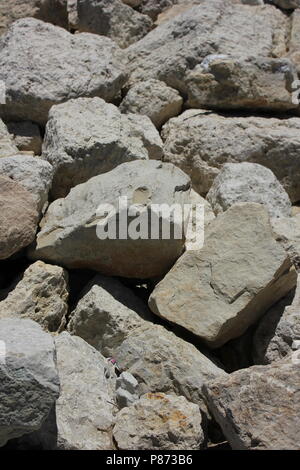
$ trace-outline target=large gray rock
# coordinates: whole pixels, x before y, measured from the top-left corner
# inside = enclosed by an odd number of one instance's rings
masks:
[[[298,271],[300,271],[300,215],[299,213],[292,217],[277,218],[271,220],[273,231],[277,241],[279,242],[288,253],[293,263]]]
[[[0,118],[0,159],[4,157],[8,157],[12,155],[14,155],[18,153],[18,149],[9,132],[6,126],[2,120]]]
[[[77,29],[82,32],[88,32],[108,36],[116,42],[120,47],[125,48],[137,41],[147,34],[152,28],[152,22],[148,16],[143,15],[126,5],[120,0],[77,0],[77,12],[78,18]]]
[[[205,0],[199,5],[189,9],[184,13],[159,26],[142,39],[128,48],[129,68],[131,72],[131,82],[147,80],[153,78],[164,81],[167,85],[186,93],[186,74],[210,54],[225,54],[238,56],[271,57],[279,57],[286,52],[286,39],[289,25],[288,20],[283,13],[269,5],[255,7],[248,5],[235,4],[226,0]]]
[[[177,203],[181,213],[184,204],[189,203],[190,179],[179,169],[172,165],[154,161],[136,161],[120,165],[110,172],[92,178],[87,182],[72,189],[66,198],[57,200],[50,205],[46,215],[42,222],[42,228],[37,237],[36,249],[31,253],[32,258],[47,260],[71,268],[84,268],[93,269],[107,275],[145,279],[165,274],[182,252],[185,240],[182,231],[182,221],[163,211],[157,211],[153,205],[165,204],[169,206]],[[159,228],[159,222],[163,228],[165,237],[154,239],[153,227]],[[120,233],[114,233],[118,215],[120,222],[116,228],[121,227]],[[183,218],[185,224],[189,214],[184,210]],[[151,215],[151,233],[148,233],[148,222]],[[170,235],[165,232],[170,228]]]
[[[226,377],[204,386],[204,392],[207,398],[209,408],[220,425],[233,450],[255,449],[260,450],[300,450],[298,437],[300,430],[299,388],[300,376],[299,362],[295,363],[292,356],[284,361],[280,361],[269,366],[256,366],[236,372]]]
[[[296,69],[289,59],[277,59],[256,57],[244,58],[225,55],[210,55],[186,75],[186,79],[188,98],[188,106],[192,108],[225,109],[247,109],[284,112],[298,108],[298,104],[293,99],[293,84],[297,77]]]
[[[119,449],[124,450],[198,450],[204,439],[203,432],[201,426],[201,414],[198,406],[187,401],[185,397],[178,397],[171,395],[167,395],[160,393],[148,393],[131,406],[120,411],[117,416],[113,434]]]
[[[289,217],[291,214],[291,204],[288,195],[271,170],[258,164],[245,162],[240,163],[228,163],[223,165],[208,194],[207,198],[216,214],[222,213],[236,203],[243,202],[251,202],[263,204],[268,210],[270,217]]]
[[[26,155],[16,155],[5,158],[0,158],[0,173],[9,177],[24,187],[32,196],[40,213],[45,209],[48,203],[48,195],[52,182],[54,170],[51,164],[39,158]]]
[[[32,195],[19,183],[6,176],[0,175],[0,260],[8,258],[23,248],[27,247],[34,240],[38,222],[38,212],[36,208],[36,203]]]
[[[253,352],[255,363],[260,364],[268,364],[285,357],[289,355],[293,352],[294,342],[300,341],[300,277],[298,276],[297,288],[292,303],[288,302],[287,306],[282,305],[276,310],[270,310],[261,320],[255,334],[253,344],[254,347]]]
[[[8,123],[8,128],[9,132],[13,135],[13,139],[15,144],[20,151],[27,152],[32,152],[36,155],[41,155],[42,145],[42,139],[40,130],[39,126],[29,121],[22,122],[14,122]]]
[[[165,277],[155,288],[149,299],[149,306],[154,313],[172,322],[185,328],[201,338],[209,346],[213,348],[219,347],[228,341],[241,335],[265,313],[271,305],[284,296],[296,285],[296,273],[293,269],[289,272],[291,261],[283,249],[274,239],[266,210],[260,205],[251,203],[235,204],[212,222],[208,227],[204,246],[202,250],[188,252],[183,255]]]
[[[122,115],[117,107],[99,98],[79,98],[53,107],[50,112],[43,147],[43,158],[52,164],[55,169],[52,191],[52,195],[56,198],[66,196],[72,187],[84,182],[94,176],[110,171],[121,163],[134,160],[161,159],[163,154],[162,149],[162,142],[158,132],[146,116]]]
[[[300,129],[300,118],[279,119],[268,117],[232,117],[201,110],[188,110],[179,117],[171,119],[164,127],[162,135],[165,142],[164,149],[165,154],[164,160],[173,163],[191,176],[194,188],[204,196],[209,190],[215,177],[219,174],[220,169],[224,163],[236,163],[245,161],[260,164],[272,170],[275,175],[284,187],[293,203],[300,200],[300,173],[299,169]]]
[[[82,338],[104,355],[108,357],[113,355],[117,347],[135,330],[144,324],[146,320],[151,318],[151,313],[143,301],[139,298],[129,289],[116,279],[97,275],[86,288],[74,311],[71,314],[68,329],[70,333]]]
[[[140,395],[149,392],[163,392],[169,394],[183,395],[190,401],[199,405],[205,413],[206,408],[204,404],[201,390],[203,384],[225,373],[207,357],[203,354],[192,344],[178,337],[173,333],[161,326],[146,324],[133,332],[116,350],[114,354],[119,370],[131,373],[139,383],[138,391]]]
[[[4,81],[6,86],[6,104],[0,106],[0,115],[10,120],[29,120],[45,125],[47,121],[49,109],[54,105],[79,96],[99,96],[109,101],[113,99],[119,92],[127,77],[122,61],[121,51],[111,39],[89,34],[83,34],[73,35],[63,29],[32,18],[27,18],[16,21],[5,35],[0,38],[0,80]]]
[[[0,304],[0,318],[7,317],[23,318],[28,318],[37,322],[46,330],[53,332],[57,331],[65,325],[66,321],[65,317],[68,311],[68,274],[63,268],[56,266],[48,265],[38,260],[28,268],[13,290],[8,295]]]
[[[0,331],[1,353],[0,367],[0,447],[5,445],[7,441],[39,429],[47,417],[51,408],[59,395],[59,380],[55,364],[55,352],[53,339],[47,333],[43,332],[40,326],[31,320],[19,319],[0,319]]]
[[[179,115],[184,101],[177,91],[169,87],[163,82],[156,80],[150,80],[139,82],[132,86],[120,106],[120,111],[123,113],[134,113],[148,116],[156,127],[160,128],[163,124],[171,118]]]

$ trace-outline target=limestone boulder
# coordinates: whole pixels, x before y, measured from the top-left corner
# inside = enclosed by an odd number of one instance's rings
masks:
[[[144,115],[148,116],[156,127],[159,128],[167,121],[171,118],[179,115],[183,104],[183,100],[178,91],[171,88],[160,81],[151,79],[146,81],[137,83],[132,86],[120,106],[120,111],[123,113],[131,113]]]
[[[26,319],[0,319],[0,342],[1,346],[0,375],[1,380],[0,395],[0,447],[5,445],[7,441],[39,429],[47,417],[59,394],[59,380],[55,363],[55,351],[53,339],[49,334],[45,333],[37,323]]]
[[[185,397],[178,397],[161,393],[148,393],[142,397],[133,405],[120,411],[117,416],[113,434],[119,449],[124,450],[198,450],[204,439],[203,432],[201,426],[201,414],[198,406],[187,401]]]
[[[186,252],[177,262],[161,282],[156,286],[149,299],[149,305],[152,311],[163,318],[186,329],[196,335],[210,347],[217,348],[232,339],[240,336],[253,324],[278,300],[283,297],[296,285],[296,272],[291,267],[291,261],[286,253],[273,237],[268,215],[262,205],[251,203],[242,203],[233,206],[209,224],[203,250]]]
[[[19,183],[6,176],[0,175],[0,260],[8,258],[23,248],[29,245],[34,240],[37,228],[38,220],[38,213],[35,201],[32,195]]]
[[[63,268],[56,266],[48,265],[40,261],[38,261],[29,267],[12,291],[8,295],[5,300],[0,302],[0,318],[10,317],[19,318],[28,318],[40,324],[46,330],[53,332],[60,330],[65,325],[66,321],[65,317],[68,311],[68,274]]]
[[[234,204],[244,202],[252,202],[262,204],[267,208],[270,216],[275,218],[282,217],[289,217],[291,214],[291,203],[288,195],[271,170],[258,164],[245,162],[240,163],[228,163],[223,165],[211,188],[207,195],[207,198],[216,214],[222,213]]]
[[[268,168],[272,171],[288,193],[292,202],[300,201],[299,168],[299,156],[300,141],[299,137],[300,119],[296,117],[284,119],[269,117],[246,116],[238,117],[227,116],[209,111],[199,110],[188,110],[178,117],[170,120],[163,128],[162,136],[164,141],[164,160],[171,162],[191,176],[194,189],[203,196],[207,193],[224,163],[239,163],[244,162],[257,163]]]
[[[80,98],[52,107],[49,115],[43,147],[42,158],[52,164],[55,170],[52,188],[52,194],[53,198],[65,197],[72,187],[84,182],[92,177],[109,171],[122,163],[136,160],[161,159],[163,154],[162,147],[162,142],[158,132],[147,116],[125,115],[121,114],[117,107],[97,98]]]
[[[65,199],[58,199],[51,204],[41,224],[42,228],[37,237],[36,245],[30,255],[33,259],[41,259],[70,268],[83,268],[92,269],[106,275],[145,279],[163,275],[182,253],[185,241],[183,227],[187,224],[189,212],[184,210],[185,204],[189,204],[190,178],[179,169],[172,165],[154,161],[136,161],[120,165],[110,172],[95,177],[84,183],[73,188]],[[168,208],[174,204],[178,204],[180,214],[177,218]],[[161,204],[166,204],[168,210],[165,211]],[[149,220],[151,220],[151,231],[149,227]]]
[[[127,78],[120,49],[111,39],[101,36],[86,34],[73,35],[63,29],[32,18],[25,18],[15,22],[0,40],[0,78],[6,85],[6,104],[0,105],[0,116],[12,121],[32,121],[42,125],[46,124],[51,106],[80,96],[87,97],[99,96],[108,101],[112,100],[119,92]]]

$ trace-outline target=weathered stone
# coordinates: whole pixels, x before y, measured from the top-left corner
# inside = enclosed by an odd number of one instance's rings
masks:
[[[191,176],[194,189],[204,196],[209,190],[215,177],[224,163],[236,163],[246,161],[260,164],[272,170],[275,175],[284,187],[293,202],[300,201],[300,174],[299,170],[300,128],[300,118],[279,119],[268,117],[233,117],[202,110],[189,110],[178,117],[172,119],[164,126],[162,135],[165,142],[164,149],[164,160],[171,162]]]
[[[256,366],[235,372],[226,377],[204,386],[204,392],[207,398],[209,408],[222,429],[232,448],[236,450],[256,449],[261,450],[300,450],[298,437],[300,430],[299,390],[300,376],[300,369],[299,364],[294,363],[292,356],[284,361],[280,361],[269,366]]]
[[[209,346],[213,348],[220,347],[228,341],[242,335],[250,325],[255,323],[276,301],[283,297],[296,285],[296,271],[290,270],[291,264],[289,257],[273,237],[268,215],[262,205],[250,203],[244,203],[235,205],[211,222],[207,229],[205,244],[202,250],[188,252],[183,255],[160,283],[156,287],[150,297],[149,306],[154,313],[172,322],[185,328],[201,338]]]
[[[0,106],[0,115],[12,121],[29,120],[45,125],[51,106],[79,96],[99,96],[109,101],[113,99],[119,92],[127,77],[122,61],[121,51],[111,39],[100,36],[88,34],[73,35],[63,29],[32,18],[27,18],[16,21],[5,35],[0,38],[0,79],[6,84],[6,104]]]
[[[235,56],[274,57],[280,57],[286,53],[286,40],[289,22],[283,13],[269,5],[255,7],[248,5],[235,4],[224,0],[203,0],[201,4],[189,9],[184,13],[159,26],[145,37],[128,48],[128,65],[131,72],[131,82],[148,80],[150,78],[158,79],[163,81],[168,85],[186,94],[186,74],[210,54],[226,54]]]
[[[287,217],[275,219],[271,219],[272,226],[276,239],[283,247],[288,253],[297,270],[300,271],[300,215],[299,213],[292,217]]]
[[[141,0],[139,7],[139,10],[143,13],[148,15],[154,20],[161,14],[166,11],[166,14],[170,10],[174,8],[179,7],[183,8],[187,2],[187,0]],[[203,2],[203,0],[188,0],[189,7]],[[184,11],[182,8],[181,13]]]
[[[293,98],[293,85],[297,77],[296,69],[290,60],[254,57],[246,58],[235,57],[224,55],[209,55],[203,61],[187,74],[186,80],[188,99],[187,105],[192,108],[225,109],[249,109],[267,111],[276,111],[283,112],[298,108],[298,104]]]
[[[82,32],[88,32],[110,37],[113,40],[121,47],[124,48],[137,41],[147,34],[152,28],[152,22],[149,17],[134,10],[120,0],[77,0],[78,30]]]
[[[68,310],[67,299],[68,301],[68,274],[64,269],[57,266],[48,265],[38,260],[28,268],[13,290],[8,294],[7,298],[0,303],[0,318],[9,317],[21,317],[28,318],[37,322],[46,330],[53,332],[57,331],[65,325],[66,321],[65,316]]]
[[[9,177],[23,186],[32,196],[36,204],[38,211],[41,212],[45,209],[48,203],[48,195],[51,185],[54,171],[52,166],[47,162],[39,158],[26,155],[17,155],[4,158],[0,158],[0,173]]]
[[[8,258],[23,248],[27,246],[34,240],[38,221],[38,213],[36,207],[35,201],[30,193],[22,186],[8,177],[0,175],[0,260]]]
[[[129,406],[139,399],[138,390],[138,382],[131,374],[127,372],[123,372],[116,380],[116,400],[119,407],[121,409]]]
[[[43,158],[52,164],[55,169],[52,191],[52,195],[56,198],[66,196],[72,187],[84,182],[94,176],[110,171],[121,163],[134,160],[161,159],[162,155],[162,142],[158,132],[146,116],[122,115],[117,107],[98,98],[79,98],[56,106],[52,107],[47,125],[43,148]]]
[[[158,325],[150,325],[146,324],[133,332],[116,350],[114,354],[119,370],[131,373],[139,383],[138,395],[150,392],[161,392],[172,394],[183,395],[190,401],[197,404],[205,411],[205,407],[201,390],[204,383],[226,373],[216,365],[193,345],[185,341],[163,327]]]
[[[55,355],[54,344],[51,336],[42,331],[41,327],[31,320],[19,319],[0,319],[0,341],[1,345],[0,368],[0,448],[9,440],[39,429],[59,395],[59,381],[55,365]]]
[[[214,213],[210,204],[207,200],[202,197],[192,189],[190,197],[190,203],[192,206],[190,213],[190,218],[188,224],[186,236],[186,240],[185,247],[186,251],[202,249],[204,243],[205,235],[205,231],[210,222],[215,219]],[[202,230],[202,236],[200,235]]]
[[[289,37],[288,46],[288,56],[292,61],[295,65],[299,75],[300,71],[300,14],[300,10],[295,10],[292,15],[291,20],[291,29]],[[300,97],[299,96],[300,83],[296,83],[294,87],[296,97]]]
[[[199,450],[200,446],[204,440],[201,424],[201,414],[198,406],[187,401],[185,397],[178,397],[161,393],[148,393],[130,407],[120,411],[117,416],[113,434],[119,449],[124,450]]]
[[[177,91],[169,87],[162,82],[157,80],[152,79],[143,82],[139,82],[132,86],[120,106],[121,113],[131,113],[145,115],[149,117],[155,126],[159,128],[167,121],[171,118],[177,116],[181,111],[183,100]]]
[[[113,355],[117,347],[136,329],[145,323],[145,320],[151,318],[151,313],[141,299],[136,296],[133,292],[116,279],[106,277],[97,275],[86,288],[74,311],[71,314],[70,321],[68,325],[68,329],[70,333],[82,338],[104,355],[108,357]]]
[[[294,342],[300,341],[300,277],[298,276],[297,288],[294,296],[289,296],[282,304],[275,307],[267,312],[260,322],[255,334],[253,354],[255,363],[260,364],[268,364],[272,362],[283,358],[291,354],[293,351]]]
[[[42,139],[39,127],[35,124],[29,121],[25,122],[16,122],[8,123],[8,129],[11,135],[13,134],[15,144],[20,151],[33,151],[35,155],[41,155],[42,145]]]
[[[12,155],[14,155],[18,153],[18,149],[15,143],[10,135],[6,126],[0,118],[0,159],[3,157],[8,157]]]
[[[155,25],[159,26],[160,25],[167,21],[169,21],[178,15],[182,14],[183,13],[194,6],[196,4],[200,2],[198,1],[190,2],[186,2],[186,0],[183,4],[181,0],[179,4],[175,4],[172,6],[168,8],[158,15],[157,19],[156,20]]]
[[[189,202],[190,184],[189,177],[172,165],[154,161],[136,161],[120,165],[112,171],[92,178],[87,182],[72,189],[66,198],[55,201],[50,205],[46,215],[42,222],[42,230],[38,233],[36,248],[30,255],[35,259],[44,259],[71,268],[84,268],[93,269],[107,275],[145,279],[163,275],[181,254],[185,243],[181,220],[174,218],[169,214],[165,214],[162,210],[156,211],[154,205],[167,204],[167,208],[176,203],[181,207]],[[170,236],[155,238],[148,233],[148,222],[151,217],[151,228],[161,226],[165,229],[170,229]],[[115,233],[116,220],[121,217],[117,229],[121,227],[121,233]],[[184,220],[185,225],[189,213]]]
[[[251,202],[263,204],[269,212],[270,217],[289,217],[291,214],[291,203],[286,192],[272,172],[267,168],[255,163],[241,162],[243,163],[228,163],[223,165],[208,194],[207,199],[210,203],[215,213],[218,214],[223,212],[236,203],[243,202]]]

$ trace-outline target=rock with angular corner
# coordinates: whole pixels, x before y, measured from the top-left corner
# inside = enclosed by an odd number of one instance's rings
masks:
[[[55,170],[52,188],[52,196],[56,198],[66,196],[72,187],[84,182],[94,176],[110,171],[121,163],[134,160],[161,159],[163,154],[162,147],[162,142],[158,132],[147,116],[122,115],[116,106],[106,103],[103,99],[97,98],[80,98],[55,106],[50,110],[43,147],[43,158],[52,164]]]
[[[210,54],[226,54],[235,56],[274,57],[280,57],[286,53],[286,39],[289,29],[289,21],[281,11],[269,5],[255,7],[248,5],[235,4],[226,0],[205,0],[192,8],[159,26],[127,49],[128,65],[131,75],[130,82],[143,81],[153,78],[164,81],[167,85],[184,93],[187,93],[186,74]]]
[[[179,169],[172,165],[151,160],[125,163],[105,174],[97,176],[84,183],[73,188],[65,199],[58,199],[51,204],[42,222],[42,228],[37,237],[36,247],[31,253],[32,259],[41,259],[72,268],[83,268],[92,269],[106,275],[145,279],[164,275],[183,251],[185,240],[182,228],[186,224],[189,213],[183,208],[189,202],[190,186],[190,178]],[[175,218],[168,208],[177,203],[182,217]],[[151,218],[151,230],[148,229]]]
[[[42,125],[46,124],[49,110],[51,106],[80,96],[98,96],[108,101],[112,100],[119,92],[127,78],[123,63],[123,59],[121,51],[111,39],[101,36],[86,34],[73,35],[63,29],[32,18],[25,18],[15,22],[6,34],[0,38],[0,80],[4,81],[6,88],[6,104],[0,105],[0,116],[12,121],[29,120]]]
[[[300,376],[300,368],[293,356],[268,366],[256,366],[238,371],[223,379],[214,381],[204,386],[204,392],[207,398],[208,405],[216,420],[220,425],[225,436],[234,450],[300,450],[298,437],[300,430],[299,388]]]
[[[273,219],[271,220],[273,231],[277,241],[279,242],[288,253],[293,263],[298,271],[300,271],[300,215],[299,213],[292,217],[288,217]]]
[[[190,401],[199,405],[205,413],[206,408],[201,390],[204,383],[226,373],[190,343],[180,338],[160,325],[150,325],[146,324],[133,332],[116,350],[114,354],[119,370],[131,373],[139,383],[138,391],[139,395],[149,392],[163,392],[169,394],[183,395]]]
[[[4,157],[8,157],[12,155],[14,155],[18,153],[18,149],[9,132],[6,126],[2,120],[0,118],[0,159]]]
[[[8,258],[23,248],[27,247],[34,240],[38,222],[38,213],[35,201],[32,195],[19,183],[6,176],[0,175],[0,260]]]
[[[129,406],[139,399],[138,390],[138,382],[131,374],[127,372],[123,372],[117,379],[116,384],[116,400],[119,407],[121,409]]]
[[[167,121],[171,118],[179,115],[182,107],[183,101],[177,90],[172,89],[162,82],[157,80],[150,79],[146,81],[137,83],[131,87],[129,91],[120,106],[120,111],[123,113],[131,113],[145,115],[149,117],[157,128],[159,128]]]
[[[262,205],[251,203],[244,203],[235,205],[211,222],[207,229],[206,239],[202,250],[188,252],[183,255],[160,283],[156,287],[150,297],[149,304],[152,311],[163,318],[186,329],[201,338],[209,347],[216,348],[221,346],[232,339],[240,336],[253,324],[278,300],[283,297],[296,285],[296,271],[290,270],[291,262],[285,250],[274,240],[267,212]]]
[[[201,426],[201,414],[198,406],[187,401],[185,397],[181,396],[166,395],[162,393],[148,393],[142,397],[129,408],[125,408],[118,413],[113,433],[118,449],[125,450],[199,450],[204,438],[203,432]]]
[[[51,187],[54,171],[51,164],[39,158],[26,155],[16,155],[5,158],[0,158],[0,173],[9,177],[23,186],[32,196],[39,212],[43,212],[48,203],[48,194]]]
[[[15,144],[19,150],[24,152],[28,152],[32,151],[36,155],[41,155],[42,145],[42,139],[40,130],[39,126],[29,121],[22,122],[12,122],[7,125],[9,132],[13,135],[13,139]]]
[[[143,301],[139,298],[128,288],[116,279],[97,275],[89,284],[85,289],[75,309],[71,314],[68,326],[68,331],[73,334],[82,338],[99,351],[105,356],[112,357],[116,349],[131,333],[144,324],[147,319],[151,320],[151,313]]]
[[[187,105],[192,108],[225,109],[248,109],[265,111],[284,112],[298,109],[298,104],[293,98],[293,85],[297,77],[297,72],[290,59],[279,59],[255,57],[245,58],[222,55],[210,55],[187,74],[186,79],[188,99]]]
[[[237,163],[246,161],[263,165],[272,170],[287,192],[292,202],[300,201],[300,159],[300,118],[293,118],[281,119],[269,117],[233,117],[202,110],[188,110],[178,117],[170,120],[163,128],[162,136],[164,141],[164,160],[171,162],[191,176],[194,189],[203,196],[207,193],[224,163]]]
[[[191,206],[190,217],[187,230],[185,247],[186,251],[202,249],[205,237],[206,228],[215,217],[213,210],[210,204],[207,200],[202,197],[192,189],[190,197],[190,202]]]
[[[68,274],[63,268],[38,261],[33,264],[25,271],[23,276],[14,288],[0,304],[0,318],[10,317],[19,318],[28,318],[40,324],[46,330],[50,332],[55,332],[63,328],[66,323],[66,315],[68,311]]]
[[[285,357],[292,353],[296,343],[300,341],[300,277],[298,276],[297,286],[294,297],[286,300],[287,304],[282,304],[275,311],[271,309],[261,320],[254,336],[253,349],[253,355],[256,364],[268,364]]]
[[[0,319],[0,341],[1,345],[0,368],[0,379],[1,384],[0,391],[0,447],[6,444],[8,440],[16,438],[39,429],[46,418],[59,395],[59,380],[55,363],[55,351],[53,339],[50,335],[44,332],[38,324],[30,320],[20,319]]]
[[[152,22],[149,17],[134,10],[129,6],[125,4],[120,0],[77,0],[78,30],[81,32],[87,32],[110,37],[113,40],[121,47],[124,48],[144,37],[152,28]]]
[[[223,165],[210,190],[207,195],[207,199],[210,203],[215,213],[219,214],[225,211],[233,205],[242,202],[252,202],[262,204],[267,208],[270,216],[275,218],[282,217],[289,217],[291,214],[291,203],[288,195],[271,170],[258,164],[245,162],[240,163],[227,163]]]

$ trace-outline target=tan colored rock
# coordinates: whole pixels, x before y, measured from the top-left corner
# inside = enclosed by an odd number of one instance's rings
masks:
[[[149,304],[152,311],[163,318],[183,327],[198,336],[209,346],[213,348],[219,347],[231,339],[240,336],[266,312],[271,305],[284,296],[296,285],[296,271],[290,270],[291,261],[283,249],[274,239],[266,210],[261,205],[250,203],[234,205],[209,225],[203,250],[187,252],[183,255],[160,283],[156,287],[150,297]]]
[[[299,450],[300,417],[299,398],[300,368],[295,353],[284,361],[280,361],[269,366],[256,366],[238,371],[204,386],[204,390],[209,408],[220,425],[233,450]]]
[[[23,248],[27,246],[34,240],[36,232],[38,220],[38,213],[35,201],[30,193],[20,184],[5,176],[0,175],[0,260],[8,258]]]
[[[300,271],[300,214],[296,214],[295,216],[291,217],[284,217],[271,220],[273,231],[277,241],[282,245],[289,255],[297,270]]]
[[[55,332],[63,328],[66,323],[66,315],[68,311],[68,274],[63,268],[56,266],[46,264],[40,261],[38,261],[29,267],[12,291],[8,294],[7,298],[0,303],[0,318],[11,317],[20,318],[28,318],[40,324],[46,331]]]
[[[186,241],[185,247],[187,251],[199,249],[202,249],[205,238],[205,233],[207,228],[211,221],[215,219],[215,215],[211,206],[209,202],[197,193],[192,188],[190,198],[190,204],[192,205],[189,222],[187,230]],[[198,233],[202,231],[202,237],[200,233]]]
[[[119,449],[124,450],[198,450],[204,439],[203,432],[201,426],[201,414],[198,406],[189,402],[183,397],[178,397],[161,393],[148,393],[142,397],[129,408],[125,408],[119,412],[116,418],[116,423],[114,427],[113,434]]]
[[[200,2],[198,1],[193,2],[185,1],[178,4],[174,4],[174,5],[168,8],[158,15],[155,24],[158,26],[166,22],[183,13],[194,6],[196,4]]]

